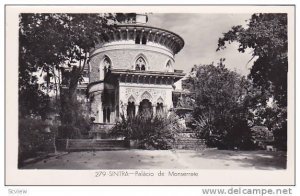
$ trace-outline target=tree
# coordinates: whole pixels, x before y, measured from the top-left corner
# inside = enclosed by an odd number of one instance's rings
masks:
[[[106,15],[96,14],[55,14],[21,14],[20,18],[19,39],[20,43],[19,52],[19,78],[20,82],[19,89],[19,94],[28,94],[32,91],[39,92],[41,96],[46,94],[53,89],[56,93],[56,99],[58,99],[59,86],[61,83],[59,74],[62,66],[67,65],[71,69],[71,73],[68,78],[67,87],[68,91],[61,96],[62,113],[62,120],[69,124],[76,123],[73,117],[76,112],[73,107],[76,103],[76,92],[78,83],[82,78],[82,73],[88,61],[88,53],[102,38],[102,32],[110,27],[107,23],[109,18],[113,18],[111,14]],[[37,76],[33,74],[39,72],[40,76],[44,75],[44,79],[40,85],[46,92],[44,92],[35,84],[35,88],[28,88],[32,85],[32,81],[37,81]],[[20,97],[20,105],[20,109],[28,103],[34,99],[28,98]]]
[[[43,120],[46,116],[46,112],[44,112],[48,109],[49,105],[49,96],[44,93],[44,92],[40,90],[39,85],[37,82],[37,77],[35,76],[30,76],[25,72],[26,73],[22,73],[19,75],[24,75],[23,77],[19,79],[19,117],[34,116],[40,116]],[[18,71],[21,72],[23,71]]]
[[[259,110],[260,114],[261,124],[267,124],[270,129],[275,132],[284,132],[278,135],[286,135],[287,103],[287,83],[288,61],[287,53],[288,51],[287,28],[287,14],[278,14],[267,13],[263,14],[253,14],[247,27],[237,26],[232,27],[232,29],[223,35],[223,37],[219,39],[217,50],[224,49],[226,48],[226,43],[238,42],[240,44],[238,50],[240,52],[244,52],[248,48],[253,50],[252,56],[257,58],[253,64],[249,77],[253,82],[254,85],[261,90],[266,99],[262,99],[260,103],[253,105],[253,110]],[[273,106],[267,110],[266,109],[269,99],[273,100]],[[286,138],[281,137],[283,144],[280,145],[286,146]],[[279,116],[278,118],[270,118],[270,110],[272,110],[272,115]]]
[[[238,74],[225,68],[224,61],[222,58],[216,67],[214,64],[195,66],[187,80],[185,80],[183,86],[189,90],[195,93],[195,102],[193,115],[195,120],[194,129],[196,129],[199,137],[207,139],[210,144],[225,148],[232,148],[236,147],[245,148],[250,148],[251,138],[250,126],[251,124],[252,115],[249,111],[248,104],[250,100],[248,93],[251,89],[251,82]]]

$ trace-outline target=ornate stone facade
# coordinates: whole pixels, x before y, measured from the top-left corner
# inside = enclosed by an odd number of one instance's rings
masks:
[[[88,92],[91,108],[91,116],[95,118],[95,123],[111,124],[116,122],[120,115],[136,115],[140,111],[149,108],[149,111],[154,112],[167,111],[173,107],[172,97],[172,93],[175,89],[174,83],[184,77],[184,73],[180,70],[174,70],[174,55],[182,49],[184,42],[180,36],[167,30],[143,25],[123,24],[118,26],[113,30],[106,32],[100,42],[91,53],[89,64],[89,76],[90,82],[88,86]]]
[[[151,102],[155,104],[159,100],[166,100],[166,91],[163,89],[155,89],[147,87],[145,88],[140,88],[136,87],[134,88],[130,87],[126,87],[124,88],[125,92],[125,98],[123,101],[128,102],[134,102],[138,103],[142,101],[143,99],[147,99]],[[120,100],[121,102],[123,100],[121,98]]]

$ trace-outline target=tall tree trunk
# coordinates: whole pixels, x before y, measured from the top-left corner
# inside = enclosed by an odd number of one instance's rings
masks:
[[[68,90],[64,90],[64,92],[61,91],[61,96],[62,116],[62,120],[64,124],[74,125],[76,121],[76,116],[78,112],[77,109],[77,89],[79,80],[86,64],[87,58],[87,54],[86,52],[83,61],[79,61],[79,66],[77,67],[73,67],[73,68],[70,75],[69,82]]]
[[[54,66],[53,68],[53,72],[55,87],[55,94],[56,104],[58,103],[58,88],[57,77],[56,79],[57,75],[56,77]],[[56,106],[55,104],[56,110],[57,108],[57,104]]]

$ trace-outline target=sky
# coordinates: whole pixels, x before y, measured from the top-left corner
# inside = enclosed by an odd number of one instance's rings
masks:
[[[246,27],[247,22],[250,18],[252,14],[183,14],[179,13],[157,14],[153,13],[148,15],[148,21],[147,25],[158,27],[171,31],[181,36],[185,40],[185,45],[179,53],[175,55],[175,69],[181,69],[188,73],[194,65],[215,63],[219,62],[219,58],[225,58],[225,64],[227,68],[234,70],[243,75],[247,75],[254,61],[249,62],[252,52],[250,48],[244,53],[240,53],[237,51],[238,43],[233,43],[227,46],[226,50],[216,51],[217,47],[218,39],[235,25],[242,25]]]

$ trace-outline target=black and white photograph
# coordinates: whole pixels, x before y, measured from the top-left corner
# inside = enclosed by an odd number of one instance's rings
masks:
[[[294,23],[294,6],[277,7],[275,11],[265,8],[247,10],[247,6],[241,7],[246,11],[218,12],[212,7],[213,12],[202,11],[186,12],[184,7],[164,9],[157,11],[143,7],[139,9],[123,9],[120,5],[119,9],[94,9],[90,12],[82,6],[82,13],[71,9],[64,12],[53,9],[49,11],[20,11],[13,16],[17,21],[17,32],[11,35],[6,31],[7,38],[14,37],[17,47],[13,53],[17,53],[14,78],[17,94],[15,107],[6,109],[17,119],[13,123],[16,130],[6,130],[6,142],[14,140],[14,154],[8,155],[10,147],[6,146],[6,156],[17,155],[12,158],[17,163],[7,166],[19,172],[34,172],[95,171],[114,171],[115,175],[150,176],[158,174],[151,170],[167,170],[164,175],[191,178],[196,185],[202,170],[209,174],[213,172],[241,173],[246,176],[249,172],[284,173],[293,174],[294,166],[294,72]],[[222,10],[231,8],[223,6],[216,10]],[[292,184],[293,176],[286,183]],[[259,182],[258,178],[250,182]],[[6,120],[11,120],[8,115]]]

